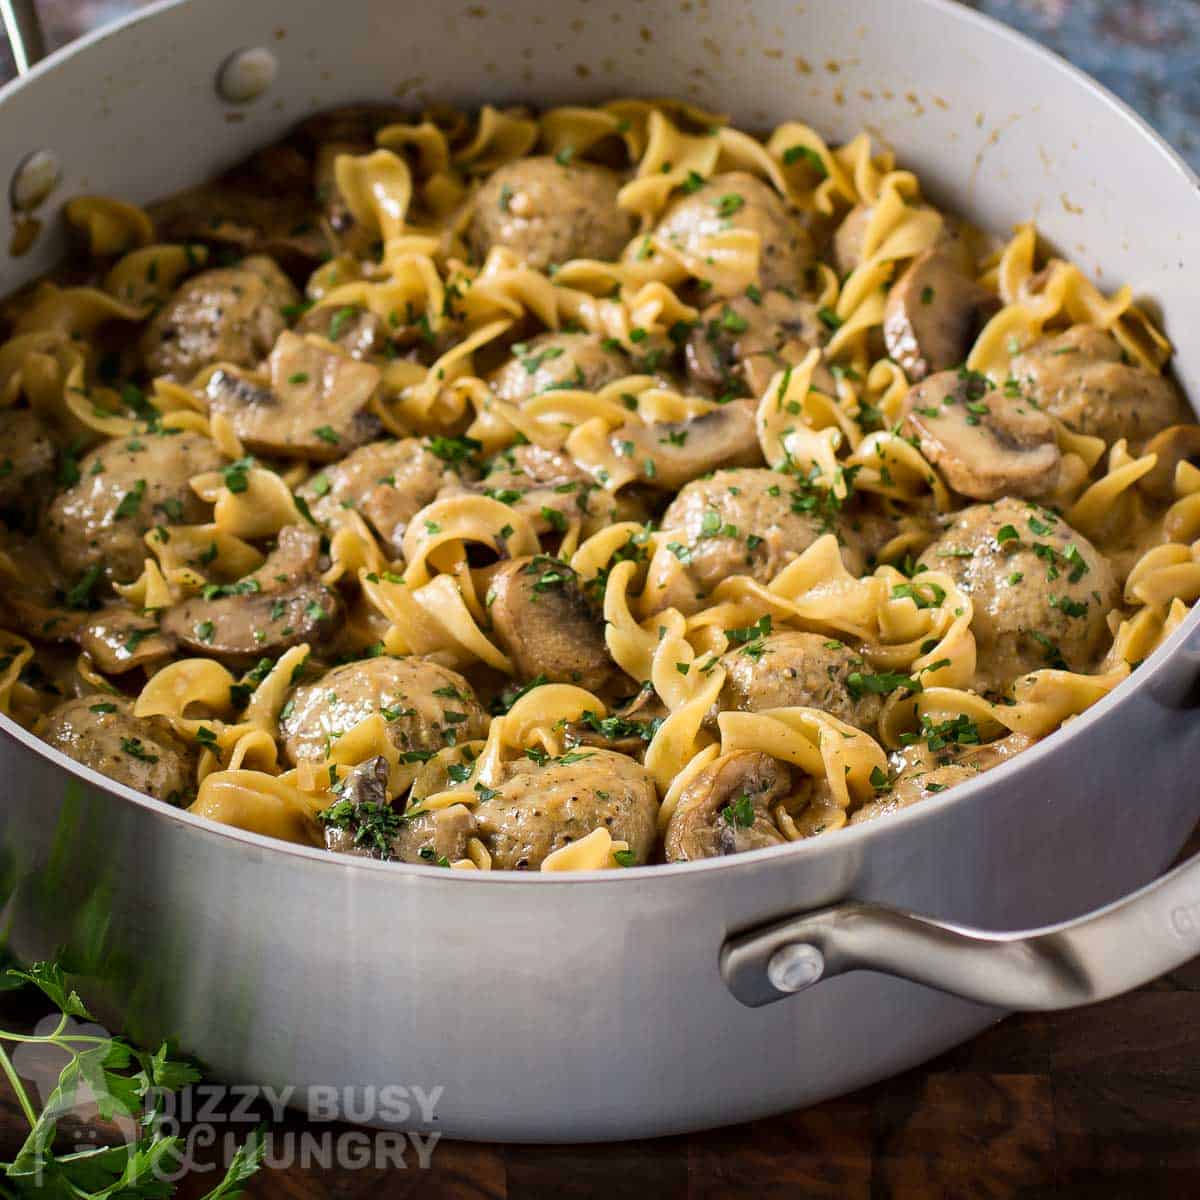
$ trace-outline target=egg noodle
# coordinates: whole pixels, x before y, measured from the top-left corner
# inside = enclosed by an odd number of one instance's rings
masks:
[[[510,867],[568,871],[688,858],[809,837],[934,794],[1056,730],[1106,694],[1171,633],[1200,594],[1200,431],[1176,419],[1142,420],[1172,348],[1125,287],[1108,296],[1023,226],[1000,245],[926,203],[918,179],[864,133],[837,147],[797,121],[757,138],[682,102],[619,100],[589,109],[446,111],[368,121],[369,136],[311,133],[321,212],[308,228],[238,240],[255,218],[227,201],[188,228],[186,204],[147,209],[106,197],[77,197],[64,208],[78,259],[6,302],[0,395],[10,418],[37,421],[34,441],[13,426],[4,467],[22,482],[5,501],[0,707],[88,765],[211,819],[286,840],[470,870]],[[547,261],[483,227],[554,208],[518,172],[527,161],[543,172],[605,171],[616,197],[606,214],[564,209],[571,250],[591,220],[615,222],[622,250]],[[230,319],[217,301],[179,310],[186,288],[240,270],[229,305],[262,288],[272,310],[259,349],[155,371],[150,344],[182,363],[189,337]],[[905,281],[928,262],[951,263],[980,316],[956,359],[929,363],[921,319],[939,336],[962,320],[928,284],[911,303],[918,351],[906,360],[892,324]],[[533,669],[521,624],[588,610],[608,661],[593,683],[585,670]],[[497,564],[527,563],[529,604],[505,634],[494,596]],[[357,679],[370,671],[439,670],[437,689],[400,675],[365,703]],[[770,205],[787,214],[799,268],[780,267]],[[129,482],[113,464],[160,448],[171,464]],[[745,346],[772,303],[787,334],[761,353]],[[25,461],[40,438],[53,447],[49,496]],[[375,444],[407,447],[385,470],[349,465]],[[266,161],[276,187],[294,187],[296,149]],[[243,621],[288,622],[285,630],[238,642]],[[121,570],[109,539],[120,534],[135,569]],[[254,341],[260,309],[229,335]],[[553,463],[559,475],[532,483],[533,463]],[[716,356],[721,380],[693,366]]]

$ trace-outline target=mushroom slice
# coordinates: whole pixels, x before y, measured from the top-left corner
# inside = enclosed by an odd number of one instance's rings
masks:
[[[791,792],[791,774],[789,768],[763,752],[743,750],[721,755],[685,788],[665,833],[665,857],[670,862],[715,857],[781,844],[787,841],[770,816],[770,806]]]
[[[995,296],[959,270],[953,258],[945,250],[931,249],[918,256],[890,289],[883,316],[883,335],[889,355],[902,367],[911,380],[920,381],[930,374],[963,364],[979,331],[1000,305]]]
[[[370,857],[390,857],[389,841],[398,821],[391,814],[388,794],[389,766],[387,759],[381,754],[358,764],[344,779],[338,793],[339,803],[324,815],[326,847],[332,851]]]
[[[565,562],[545,556],[518,558],[501,564],[492,576],[487,593],[487,604],[495,637],[513,661],[520,679],[532,679],[542,675],[550,682],[572,683],[594,692],[607,685],[616,670],[606,648],[603,620],[584,596],[577,575]]]
[[[268,360],[269,388],[223,367],[212,373],[205,388],[210,410],[224,413],[246,447],[255,452],[285,458],[331,461],[377,436],[381,428],[377,418],[365,410],[381,379],[379,368],[345,356],[317,337],[303,337],[289,331],[280,335]]]
[[[632,459],[646,484],[675,492],[690,481],[720,468],[764,466],[764,461],[756,429],[756,401],[735,400],[699,416],[683,421],[620,426],[609,438],[616,454]]]
[[[149,667],[170,658],[175,648],[175,639],[162,634],[155,620],[126,607],[115,605],[105,608],[94,614],[78,633],[80,648],[89,655],[103,674],[121,674],[140,667]]]
[[[1061,460],[1053,420],[1026,400],[992,388],[986,377],[969,371],[942,371],[912,389],[907,399],[906,429],[918,438],[922,454],[941,471],[949,485],[959,494],[979,500],[993,500],[1006,496],[1035,497],[1052,489],[1057,479]]]
[[[161,629],[193,652],[239,666],[254,661],[265,654],[276,654],[299,643],[324,641],[338,625],[342,607],[336,594],[320,582],[316,575],[320,548],[319,534],[308,527],[288,526],[280,531],[277,546],[258,570],[231,584],[210,586],[202,593],[164,611]]]
[[[383,321],[369,310],[358,306],[326,306],[310,310],[302,316],[295,326],[296,334],[314,333],[334,343],[355,359],[363,359],[371,355],[384,353],[389,340]]]
[[[1174,486],[1177,469],[1181,462],[1200,463],[1200,424],[1181,424],[1165,428],[1148,440],[1142,449],[1142,454],[1154,454],[1158,457],[1154,468],[1139,479],[1137,486],[1152,498],[1164,502],[1170,502],[1175,496]]]

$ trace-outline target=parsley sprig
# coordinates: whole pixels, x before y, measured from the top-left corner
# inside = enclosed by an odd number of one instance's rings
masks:
[[[12,1162],[0,1163],[5,1179],[4,1195],[72,1197],[76,1200],[131,1200],[174,1196],[175,1183],[186,1170],[183,1155],[184,1137],[166,1134],[156,1118],[163,1092],[176,1092],[202,1079],[195,1064],[174,1054],[167,1042],[150,1052],[121,1037],[83,1031],[72,1022],[95,1020],[57,963],[39,962],[24,970],[12,968],[0,976],[0,990],[34,986],[57,1008],[60,1020],[48,1035],[28,1035],[0,1029],[0,1065],[30,1130]],[[102,1120],[131,1117],[138,1135],[130,1144],[102,1145],[70,1153],[57,1153],[54,1148],[59,1119],[77,1106],[93,1101]],[[15,1044],[49,1046],[69,1056],[56,1085],[38,1109],[12,1063],[7,1048]],[[205,1195],[204,1200],[233,1200],[261,1166],[267,1145],[260,1129],[236,1150],[221,1181]]]

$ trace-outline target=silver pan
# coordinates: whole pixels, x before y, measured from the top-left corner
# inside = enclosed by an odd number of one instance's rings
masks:
[[[1196,614],[1133,677],[1076,722],[1013,762],[891,819],[808,842],[719,861],[576,877],[474,876],[332,856],[215,826],[128,791],[56,753],[4,719],[0,819],[10,939],[18,954],[40,957],[63,947],[137,1036],[174,1035],[224,1079],[278,1086],[441,1086],[437,1126],[450,1136],[510,1140],[610,1139],[694,1130],[812,1103],[907,1068],[975,1034],[1009,1010],[1077,1005],[1132,987],[1200,951],[1200,861],[1145,887],[1173,859],[1199,815],[1200,722],[1193,707],[1200,678],[1200,615]],[[385,0],[174,0],[53,56],[0,94],[0,173],[40,150],[56,155],[63,177],[42,212],[82,189],[147,200],[211,175],[315,109],[360,99],[567,102],[624,93],[686,95],[758,126],[800,115],[838,140],[866,125],[895,144],[934,196],[999,231],[1033,215],[1052,239],[1111,286],[1124,279],[1160,303],[1177,341],[1180,382],[1200,396],[1200,293],[1200,194],[1195,177],[1141,122],[1095,84],[1029,42],[945,0],[677,4],[676,0],[411,4]],[[213,82],[234,51],[269,50],[278,72],[256,100],[230,104]],[[49,232],[27,257],[0,265],[4,292],[49,266],[61,248]]]

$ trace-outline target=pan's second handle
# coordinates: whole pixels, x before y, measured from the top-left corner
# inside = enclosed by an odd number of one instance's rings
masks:
[[[731,938],[722,949],[719,969],[735,998],[752,1008],[775,1002],[832,976],[859,969],[874,970],[927,985],[987,1005],[1014,1011],[1054,1010],[1078,1006],[1122,994],[1200,955],[1200,859],[1199,855],[1139,891],[1077,920],[1024,932],[998,933],[952,925],[881,905],[853,902],[790,917]]]

